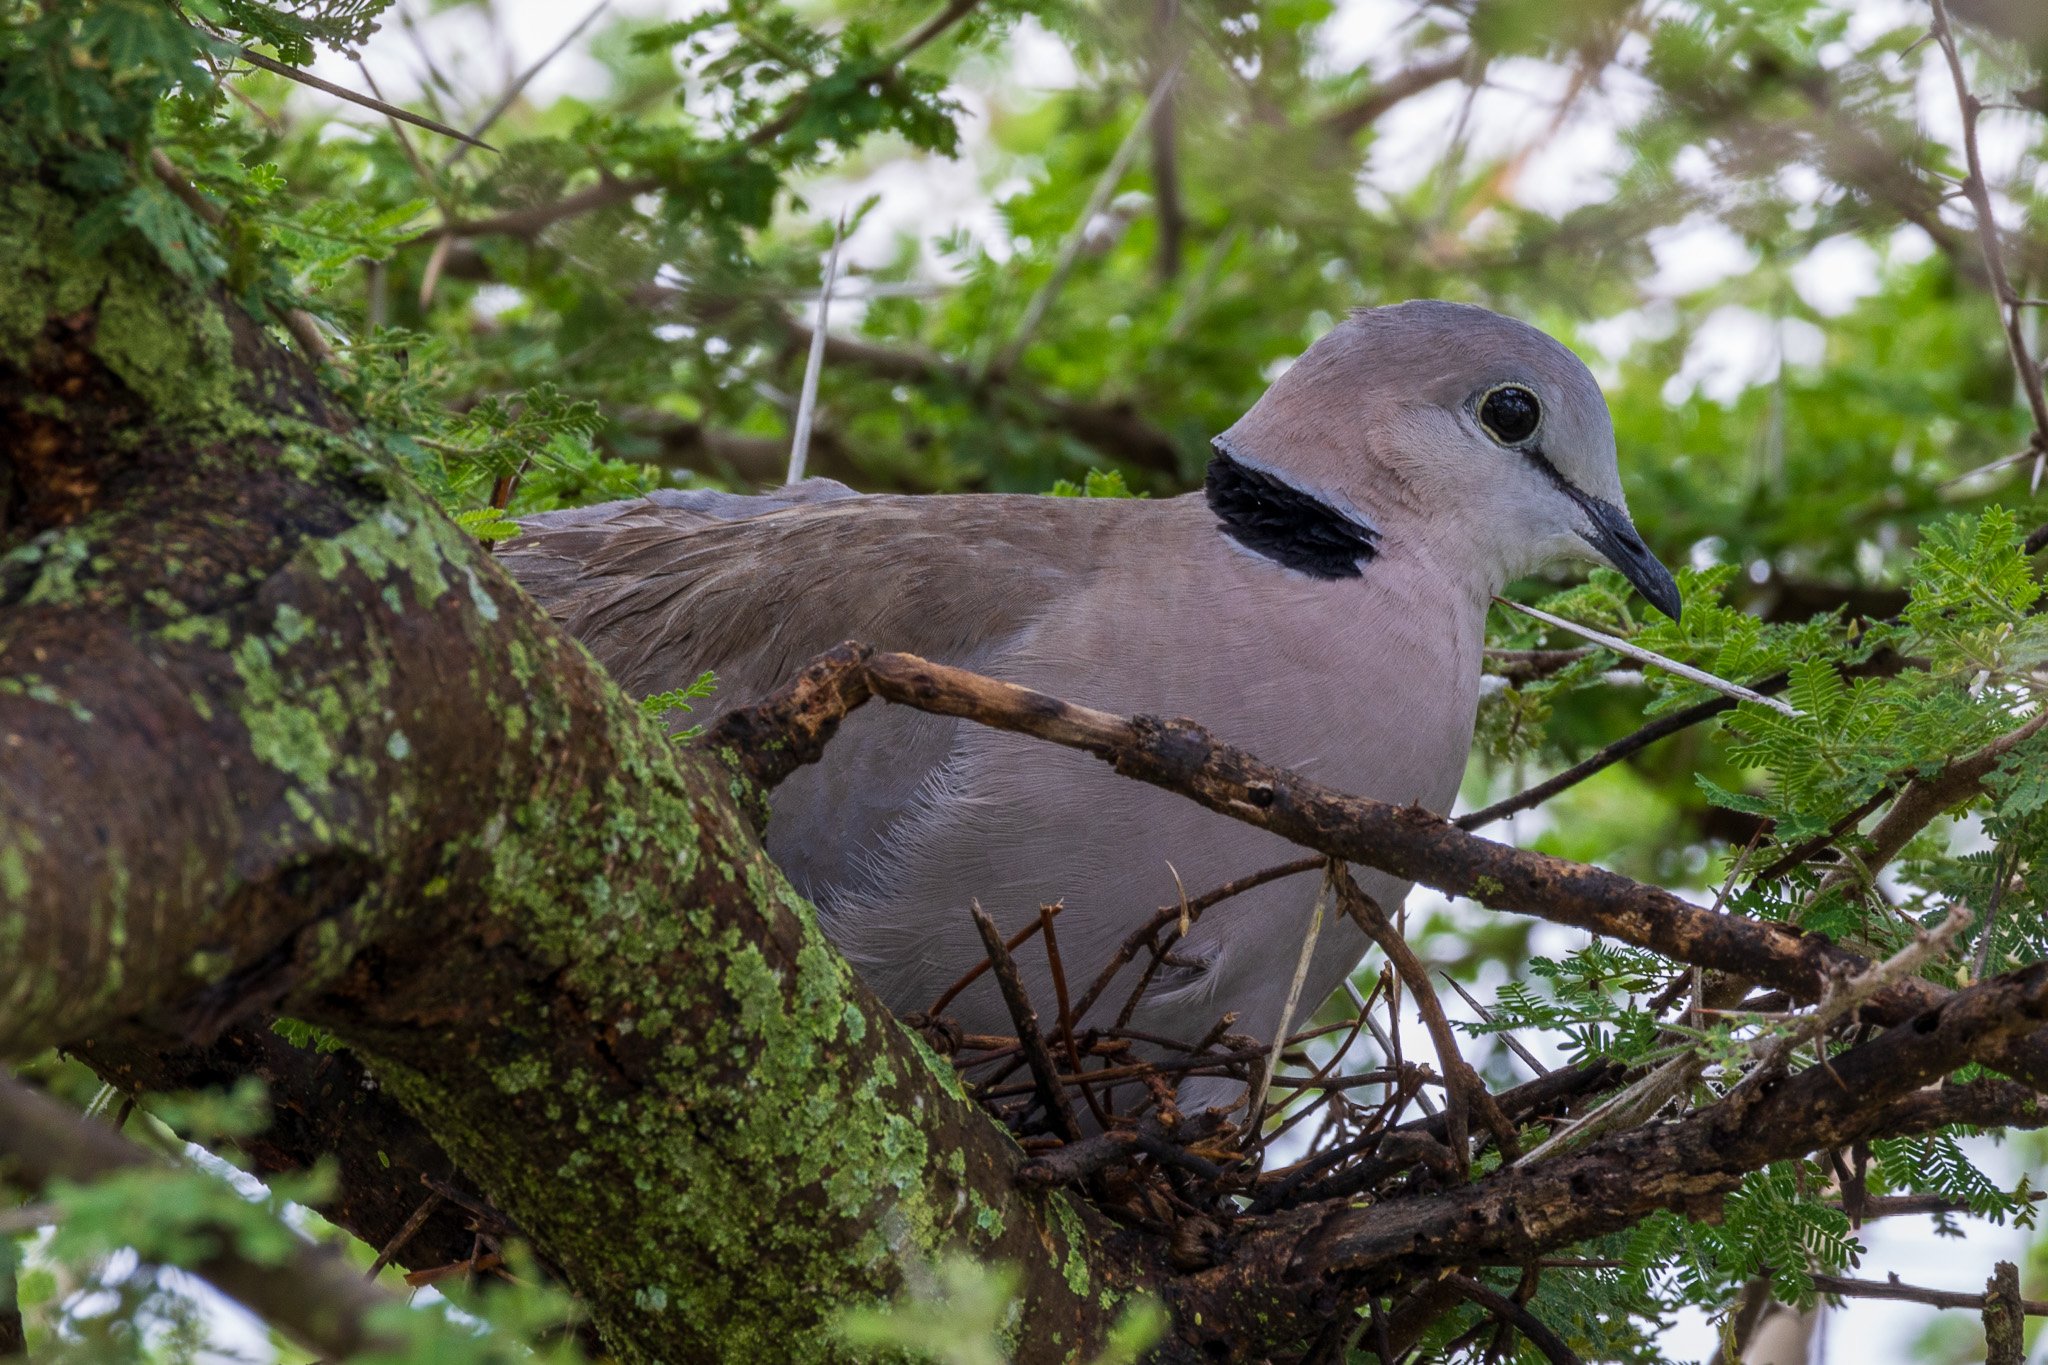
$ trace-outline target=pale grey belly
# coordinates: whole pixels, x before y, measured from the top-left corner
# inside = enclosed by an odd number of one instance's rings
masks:
[[[1077,1000],[1130,933],[1185,890],[1190,897],[1260,869],[1304,856],[1300,847],[1179,796],[1120,776],[1093,756],[978,728],[958,735],[952,760],[881,846],[859,854],[801,846],[804,828],[819,829],[818,800],[843,782],[828,769],[800,799],[812,818],[772,824],[769,847],[818,905],[828,934],[897,1013],[923,1010],[985,955],[968,910],[977,901],[1008,935],[1036,918],[1040,904],[1063,904],[1054,924],[1070,997]],[[1269,884],[1215,906],[1176,953],[1203,965],[1170,973],[1135,1016],[1139,1027],[1177,1037],[1198,1038],[1228,1009],[1239,1013],[1236,1031],[1268,1038],[1278,1019],[1306,937],[1321,881],[1313,872]],[[1365,937],[1332,909],[1325,916],[1296,1018],[1302,1017],[1334,989],[1365,952]],[[983,980],[948,1009],[971,1032],[1009,1033],[1012,1025],[993,983]],[[1041,1017],[1053,1016],[1055,996],[1045,946],[1035,941],[1018,952],[1020,971]],[[1408,883],[1360,868],[1361,885],[1391,911],[1406,897]],[[1125,970],[1091,1016],[1113,1018],[1139,977],[1142,961]],[[1455,768],[1401,798],[1446,804],[1458,779]],[[874,739],[888,748],[890,726]]]

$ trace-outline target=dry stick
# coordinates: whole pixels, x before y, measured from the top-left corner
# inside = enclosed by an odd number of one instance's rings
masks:
[[[1056,1070],[1012,958],[993,919],[975,902],[969,910],[983,941],[997,981],[1015,1023],[1025,1059],[1034,1077],[1041,1101],[1057,1134],[1069,1142],[1078,1138],[1081,1133],[1068,1106]]]
[[[396,142],[425,193],[433,199],[443,222],[451,221],[457,216],[446,194],[405,131],[403,122],[386,116]],[[419,307],[423,312],[431,306],[439,278],[448,253],[445,243],[437,243],[423,272],[419,292]],[[517,483],[517,475],[508,480],[501,477],[494,489],[492,505],[502,509],[509,504],[512,486]],[[381,91],[366,64],[359,57],[356,65],[374,95],[381,99]],[[505,501],[496,501],[501,491]],[[459,144],[457,150],[463,150],[466,144]]]
[[[1103,211],[1131,163],[1153,119],[1178,78],[1183,62],[1177,58],[1157,79],[1144,106],[1093,187],[1089,200],[1062,242],[1051,273],[1032,296],[1013,336],[987,365],[981,378],[999,380],[1013,369],[1070,276],[1086,240],[1087,228]]]
[[[1053,922],[1057,909],[1055,905],[1040,903],[1039,916],[1049,969],[1054,987],[1058,1009],[1059,1035],[1075,1074],[1082,1072],[1082,1065],[1074,1034],[1074,1018],[1071,1012],[1067,983]],[[1108,1118],[1092,1087],[1084,1080],[1079,1088],[1099,1128],[1108,1128]]]
[[[1394,1033],[1390,1033],[1368,1014],[1366,1025],[1384,1054],[1397,1069],[1405,1071],[1407,1066],[1402,1059],[1398,1038],[1398,993],[1390,981],[1388,994],[1390,1017],[1394,1024]],[[1437,1107],[1424,1091],[1417,1089],[1413,1095],[1427,1115],[1434,1119],[1438,1114]]]
[[[1868,836],[1869,850],[1860,861],[1860,872],[1852,865],[1830,872],[1816,892],[1817,896],[1864,872],[1872,879],[1922,829],[1946,811],[1981,793],[1983,781],[2013,750],[2048,726],[2048,705],[2044,705],[2032,718],[1977,750],[1950,763],[1934,775],[1912,778],[1900,791],[1896,800]]]
[[[1470,1301],[1512,1326],[1531,1342],[1554,1365],[1582,1365],[1580,1360],[1557,1334],[1540,1321],[1524,1306],[1465,1275],[1455,1274],[1445,1278],[1445,1282]]]
[[[1056,1073],[1055,1079],[1061,1087],[1125,1081],[1153,1075],[1240,1074],[1236,1069],[1247,1063],[1263,1062],[1268,1054],[1264,1049],[1248,1049],[1227,1053],[1217,1053],[1170,1062],[1141,1062],[1078,1073]],[[984,1087],[979,1093],[982,1099],[1003,1098],[1038,1092],[1039,1082],[1017,1082],[1009,1085]]]
[[[480,138],[495,122],[507,112],[541,70],[550,64],[608,8],[610,0],[600,0],[555,45],[518,75],[487,111],[469,130],[469,139]],[[465,140],[453,148],[440,161],[438,169],[445,173],[465,156],[473,143]]]
[[[1817,1292],[1849,1297],[1909,1301],[1947,1309],[1982,1310],[1986,1296],[1923,1287],[1900,1282],[1894,1272],[1886,1281],[1867,1280],[1813,1273],[1810,1277]],[[2048,1301],[2022,1300],[2023,1311],[2030,1316],[2048,1316]]]
[[[836,223],[817,302],[818,316],[808,353],[796,415],[785,485],[795,485],[804,479],[815,417],[818,387],[823,366],[830,305],[837,278],[846,225],[846,214],[843,210]]]
[[[261,1263],[240,1254],[234,1233],[215,1228],[222,1250],[187,1269],[315,1353],[340,1361],[364,1352],[395,1349],[398,1343],[372,1327],[371,1318],[402,1302],[360,1278],[342,1256],[287,1231],[287,1249],[279,1259]],[[171,1160],[151,1155],[102,1124],[95,1123],[12,1078],[0,1074],[0,1163],[13,1183],[34,1190],[57,1180],[83,1184],[127,1170],[177,1170]]]
[[[1801,713],[1790,705],[1756,690],[1720,678],[1716,675],[1669,658],[1628,641],[1521,603],[1495,595],[1493,600],[1498,604],[1629,658],[1658,667],[1677,676],[1719,692],[1728,697],[1765,706],[1789,717],[1798,717]]]
[[[1812,837],[1786,852],[1755,875],[1751,884],[1760,884],[1772,881],[1805,863],[1823,850],[1833,845],[1849,831],[1895,795],[1895,789],[1887,784],[1840,818],[1828,830]]]
[[[1347,1036],[1331,1055],[1327,1063],[1307,1077],[1278,1077],[1279,1082],[1294,1090],[1322,1088],[1328,1090],[1337,1084],[1330,1079],[1368,1023],[1371,1004],[1379,989],[1377,982],[1373,994],[1355,1005],[1356,1014],[1348,1025],[1338,1024],[1316,1033],[1330,1032],[1342,1028],[1348,1029]],[[1343,1088],[1400,1079],[1397,1071],[1367,1073],[1341,1078]],[[1285,1119],[1267,1140],[1268,1145],[1301,1123],[1321,1106],[1310,1105]],[[1297,1042],[1317,1034],[1309,1034],[1288,1041]]]
[[[1987,901],[1983,926],[1972,960],[1971,981],[1982,979],[1989,963],[1993,934],[2001,904],[2009,883],[2017,871],[2019,852],[2017,844],[2011,844],[2005,848],[2001,848],[1994,860],[1993,872],[1995,880]]]
[[[1265,1100],[1280,1061],[1323,923],[1325,907],[1338,865],[1332,861],[1313,908],[1308,930],[1304,938],[1282,1011],[1275,1027],[1272,1044],[1247,1110],[1247,1138],[1249,1147],[1257,1147],[1264,1120]]]
[[[445,124],[408,111],[377,98],[366,96],[270,58],[245,47],[238,52],[239,58],[259,68],[402,122],[495,152],[497,149]]]
[[[963,991],[990,969],[990,959],[985,958],[947,988],[925,1013],[934,1020]],[[1041,930],[1045,922],[1042,918],[1031,921],[1003,944],[1008,951],[1014,952]],[[1054,902],[1051,912],[1056,916],[1064,907],[1064,902]]]
[[[1987,271],[2000,312],[2013,369],[2032,412],[2035,428],[2033,444],[2037,452],[2048,454],[2048,394],[2044,394],[2043,376],[2030,352],[2021,326],[2017,295],[2006,274],[1997,224],[1993,213],[1978,144],[1977,125],[1982,105],[1970,92],[1945,0],[1932,0],[1933,33],[1949,68],[1962,117],[1962,135],[1968,173],[1962,188],[1972,206]]]
[[[1736,701],[1716,697],[1661,718],[1608,745],[1577,764],[1536,785],[1475,812],[1458,817],[1455,822],[1460,829],[1475,830],[1537,805],[1662,739],[1734,709]],[[1782,686],[1782,678],[1771,680]],[[1770,681],[1757,686],[1770,687]]]
[[[1488,647],[1482,652],[1487,675],[1498,677],[1516,685],[1542,680],[1594,654],[1596,650],[1591,645],[1565,649],[1533,649],[1525,650]]]
[[[1358,100],[1327,110],[1316,121],[1323,130],[1339,138],[1349,139],[1375,122],[1394,106],[1441,83],[1467,75],[1472,55],[1469,48],[1445,56],[1420,60],[1413,65],[1393,72],[1373,83]]]
[[[1313,856],[1267,868],[1223,884],[1202,895],[1173,906],[1159,908],[1152,920],[1129,935],[1076,1006],[1075,1019],[1084,1019],[1121,969],[1134,959],[1138,950],[1167,925],[1176,923],[1184,916],[1190,925],[1208,908],[1267,883],[1321,867],[1326,860],[1320,856]]]
[[[398,1230],[379,1251],[365,1274],[365,1279],[374,1280],[382,1270],[417,1233],[434,1211],[443,1201],[439,1191],[432,1190]]]
[[[1462,1170],[1470,1165],[1468,1114],[1474,1111],[1495,1138],[1505,1158],[1512,1161],[1519,1152],[1517,1130],[1460,1051],[1456,1037],[1423,963],[1393,926],[1378,903],[1360,888],[1347,870],[1333,865],[1332,877],[1341,906],[1383,952],[1396,973],[1409,988],[1438,1053],[1440,1068],[1445,1078],[1450,1142]]]
[[[1529,1067],[1539,1078],[1549,1074],[1551,1069],[1544,1064],[1508,1030],[1501,1030],[1498,1035],[1510,1050]],[[1490,1025],[1494,1022],[1492,1013],[1446,971],[1439,970],[1439,975],[1479,1017],[1481,1021]]]

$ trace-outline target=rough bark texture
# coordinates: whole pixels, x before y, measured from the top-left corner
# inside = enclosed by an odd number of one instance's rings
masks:
[[[322,398],[318,383],[233,306],[194,292],[139,255],[77,255],[74,205],[53,188],[21,183],[0,191],[0,248],[17,274],[0,305],[0,443],[9,469],[0,554],[0,960],[0,1057],[141,1026],[205,1043],[232,1021],[274,1006],[334,1030],[586,1297],[611,1347],[625,1360],[825,1355],[830,1312],[895,1289],[905,1262],[955,1250],[1016,1263],[1026,1275],[1025,1351],[1055,1359],[1096,1339],[1135,1265],[1113,1282],[1095,1224],[1063,1195],[1022,1195],[1010,1181],[1020,1155],[856,982],[761,850],[739,808],[745,785],[709,756],[680,753]]]

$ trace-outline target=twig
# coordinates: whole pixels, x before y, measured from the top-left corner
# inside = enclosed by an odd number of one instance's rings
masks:
[[[662,189],[664,179],[651,173],[619,179],[607,175],[594,185],[554,201],[509,211],[483,219],[445,223],[411,238],[411,244],[447,237],[471,238],[490,235],[532,237],[563,219],[631,202],[637,196]],[[868,81],[881,81],[917,51],[939,37],[977,7],[979,0],[952,0],[892,50],[882,55],[865,75]],[[773,142],[796,125],[815,96],[815,85],[793,93],[773,116],[738,139],[707,151],[703,160],[712,161]]]
[[[1155,221],[1158,226],[1154,276],[1161,286],[1171,285],[1182,269],[1185,212],[1181,200],[1178,162],[1176,105],[1170,90],[1156,103],[1150,122]],[[1155,69],[1165,69],[1179,61],[1180,38],[1176,28],[1181,0],[1155,0],[1151,35]]]
[[[1460,829],[1475,830],[1540,804],[1656,742],[1735,708],[1736,702],[1724,697],[1699,703],[1655,720],[1546,780],[1484,808],[1456,818],[1455,822]]]
[[[1103,211],[1131,163],[1144,136],[1183,68],[1178,58],[1156,79],[1145,105],[1096,182],[1084,208],[1062,242],[1050,274],[1031,297],[1012,337],[985,367],[983,378],[999,379],[1011,372],[1071,274],[1087,238],[1087,228]]]
[[[987,957],[950,985],[925,1013],[932,1018],[937,1018],[956,997],[989,970],[990,962]],[[1013,953],[1042,929],[1045,922],[1041,917],[1032,921],[1005,942],[1005,948]],[[1055,902],[1052,910],[1055,915],[1063,908],[1063,902]]]
[[[2017,842],[2013,841],[1998,851],[1993,867],[1994,883],[1988,897],[1983,924],[1971,963],[1971,981],[1982,979],[1988,967],[1994,932],[2000,907],[2007,888],[2016,871],[2020,854]]]
[[[1041,1102],[1057,1135],[1071,1142],[1081,1135],[1067,1102],[1054,1065],[1014,963],[993,920],[976,902],[969,910],[984,943],[991,966],[1016,1027],[1026,1061],[1033,1074]]]
[[[2035,715],[2012,731],[1998,737],[1968,755],[1957,758],[1932,775],[1914,777],[1902,787],[1896,800],[1868,836],[1868,849],[1860,860],[1860,871],[1845,866],[1827,874],[1816,893],[1816,897],[1858,875],[1872,878],[1922,829],[1946,811],[1981,794],[1983,781],[2011,752],[2048,726],[2048,705],[2042,705]]]
[[[1019,1185],[1037,1187],[1078,1183],[1100,1170],[1130,1161],[1146,1149],[1144,1142],[1169,1143],[1183,1148],[1216,1135],[1224,1126],[1224,1116],[1221,1110],[1211,1110],[1187,1117],[1171,1128],[1153,1115],[1142,1119],[1134,1126],[1088,1137],[1031,1159],[1019,1167],[1014,1178]]]
[[[1149,1075],[1240,1074],[1236,1069],[1250,1062],[1263,1062],[1269,1053],[1262,1048],[1187,1057],[1178,1061],[1164,1062],[1148,1061],[1073,1073],[1056,1073],[1054,1079],[1062,1088],[1140,1079]],[[981,1099],[1007,1098],[1038,1091],[1039,1082],[1035,1079],[1006,1085],[987,1084],[978,1088],[977,1093]]]
[[[493,152],[497,149],[443,123],[414,113],[376,98],[358,93],[244,47],[239,50],[239,58],[261,69],[405,123]]]
[[[2020,321],[2018,295],[2007,277],[1997,223],[1993,214],[1978,143],[1977,128],[1981,105],[1971,93],[1951,24],[1946,0],[1931,0],[1933,19],[1932,32],[1943,53],[1950,72],[1962,118],[1962,137],[1968,174],[1962,187],[1972,206],[1987,272],[1999,309],[2013,369],[2030,408],[2034,423],[2033,445],[2037,451],[2048,454],[2048,394],[2044,394],[2042,374],[2030,352]]]
[[[608,8],[610,0],[600,0],[577,23],[544,54],[518,75],[492,105],[469,130],[468,139],[479,138],[507,112],[541,70],[550,64]],[[465,139],[449,151],[440,161],[438,169],[445,173],[464,157],[471,145],[481,145]]]
[[[217,230],[225,225],[227,216],[225,211],[207,199],[185,176],[161,148],[152,148],[150,155],[150,166],[157,178],[198,217]],[[318,364],[334,364],[336,356],[314,317],[303,309],[278,309],[278,319],[309,359]]]
[[[1161,929],[1183,919],[1191,925],[1208,908],[1267,883],[1321,867],[1326,860],[1320,856],[1312,856],[1264,869],[1224,884],[1200,896],[1158,910],[1153,919],[1130,934],[1075,1007],[1075,1020],[1083,1020],[1114,978]]]
[[[1745,701],[1765,706],[1789,717],[1797,717],[1803,714],[1788,704],[1745,686],[1727,681],[1703,670],[1679,662],[1630,642],[1527,605],[1497,596],[1492,600],[1503,606],[1632,659],[1661,668],[1677,676],[1719,692],[1738,701]]]
[[[1453,1274],[1444,1281],[1469,1300],[1515,1328],[1554,1365],[1582,1365],[1581,1361],[1557,1335],[1524,1306],[1465,1275]]]
[[[1524,1045],[1508,1030],[1503,1029],[1496,1034],[1514,1054],[1530,1067],[1538,1078],[1548,1074],[1550,1070]],[[1492,1013],[1446,971],[1439,970],[1439,974],[1468,1007],[1472,1009],[1484,1023],[1491,1025],[1493,1021]]]
[[[1395,1030],[1390,1032],[1368,1013],[1366,1017],[1367,1026],[1385,1057],[1401,1072],[1408,1069],[1403,1061],[1398,1037],[1399,1021],[1394,1015],[1397,997],[1391,988],[1389,994],[1389,1008]],[[1428,1117],[1435,1118],[1440,1114],[1437,1107],[1427,1094],[1418,1089],[1413,1095]],[[1353,992],[1356,1003],[1355,987],[1347,979],[1346,986]]]
[[[1471,57],[1469,50],[1461,50],[1443,57],[1426,59],[1391,73],[1376,82],[1358,99],[1327,111],[1317,121],[1323,129],[1336,137],[1348,140],[1375,122],[1395,105],[1444,82],[1467,75]]]
[[[381,1271],[419,1231],[434,1211],[443,1201],[443,1196],[437,1191],[431,1191],[428,1195],[379,1251],[365,1274],[365,1279],[374,1280]]]
[[[1265,1099],[1280,1060],[1321,930],[1326,906],[1338,865],[1331,861],[1314,905],[1309,926],[1301,947],[1282,1011],[1275,1027],[1274,1036],[1256,1087],[1247,1108],[1247,1142],[1256,1146],[1263,1125]]]
[[[1449,1144],[1463,1168],[1471,1159],[1466,1116],[1474,1111],[1495,1139],[1505,1157],[1511,1160],[1520,1152],[1517,1131],[1458,1047],[1457,1039],[1421,961],[1374,900],[1359,887],[1348,871],[1333,862],[1331,876],[1342,908],[1381,949],[1399,978],[1408,986],[1439,1055],[1440,1068],[1447,1081]]]
[[[1942,923],[1931,930],[1918,929],[1911,940],[1890,957],[1831,984],[1813,1010],[1796,1018],[1793,1027],[1782,1034],[1759,1037],[1748,1045],[1758,1062],[1724,1098],[1724,1103],[1749,1095],[1781,1074],[1796,1049],[1813,1042],[1879,992],[1900,979],[1916,976],[1926,962],[1944,954],[1960,933],[1976,919],[1966,906],[1952,904]]]
[[[1816,1290],[1821,1293],[1848,1297],[1908,1301],[1946,1309],[1982,1310],[1986,1295],[1941,1290],[1904,1283],[1892,1272],[1884,1282],[1816,1273],[1810,1276]],[[2027,1316],[2048,1316],[2048,1301],[2021,1300],[2022,1309]]]
[[[843,210],[836,224],[817,303],[818,315],[807,357],[793,433],[786,484],[795,485],[804,479],[815,414],[819,379],[823,366],[830,304],[837,276],[846,223],[846,214]]]
[[[1075,1073],[1083,1071],[1074,1033],[1075,1021],[1072,1013],[1064,967],[1058,945],[1054,919],[1061,908],[1060,904],[1040,904],[1039,911],[1041,933],[1058,1008],[1058,1034]],[[1081,1084],[1081,1092],[1098,1127],[1108,1127],[1108,1117],[1093,1088],[1084,1080]]]
[[[406,1272],[404,1279],[408,1287],[416,1289],[433,1285],[457,1276],[473,1276],[484,1271],[501,1271],[502,1257],[496,1253],[481,1253],[465,1259],[443,1265]]]
[[[1486,648],[1483,652],[1484,665],[1489,676],[1499,677],[1513,684],[1537,681],[1550,676],[1596,653],[1591,645],[1566,649],[1527,649]]]

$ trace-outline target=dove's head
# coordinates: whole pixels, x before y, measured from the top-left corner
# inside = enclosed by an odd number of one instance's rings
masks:
[[[1355,577],[1392,540],[1418,538],[1432,558],[1473,564],[1497,584],[1568,558],[1607,564],[1621,572],[1652,604],[1675,619],[1680,600],[1672,575],[1647,549],[1625,510],[1610,414],[1595,379],[1570,349],[1533,327],[1478,307],[1437,301],[1416,301],[1358,312],[1320,339],[1281,376],[1245,417],[1216,439],[1208,493],[1227,530],[1250,549],[1320,577]]]

